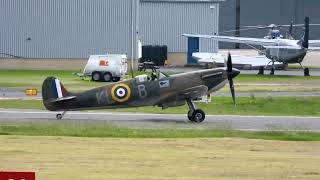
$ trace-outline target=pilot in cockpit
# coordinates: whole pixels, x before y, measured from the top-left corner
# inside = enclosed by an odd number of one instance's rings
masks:
[[[151,73],[151,81],[154,81],[158,78],[156,73],[152,72],[154,73]]]
[[[165,78],[169,77],[169,76],[161,72],[157,73],[153,73],[155,72],[151,73],[151,75],[149,76],[145,74],[143,75],[139,75],[134,78],[136,78],[138,83],[141,83],[147,81],[152,81],[161,80]]]

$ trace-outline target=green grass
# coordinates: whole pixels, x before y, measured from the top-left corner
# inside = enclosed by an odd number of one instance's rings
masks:
[[[231,97],[213,97],[213,102],[208,104],[204,103],[196,103],[197,108],[202,108],[207,114],[218,115],[230,114],[239,115],[265,115],[288,116],[320,116],[320,97],[314,96],[309,97],[237,97],[237,104],[235,107],[232,103]],[[162,110],[161,108],[155,107],[150,107],[130,108],[110,110],[102,110],[100,111],[123,112],[138,112],[151,113],[174,114],[184,114],[188,111],[188,107],[185,104],[185,106],[170,108]],[[30,109],[44,109],[42,101],[36,100],[0,100],[0,108],[7,108]]]
[[[104,85],[106,83],[100,82],[92,82],[88,80],[91,78],[86,78],[86,80],[81,80],[79,77],[72,75],[73,71],[67,71],[45,70],[0,70],[0,87],[17,88],[25,89],[26,88],[36,88],[40,90],[42,85],[43,80],[48,76],[54,76],[60,79],[67,89],[71,91],[81,91],[89,89],[95,87]],[[266,76],[250,75],[244,75],[240,74],[235,80],[235,84],[254,83],[282,83],[286,84],[290,82],[291,83],[310,82],[310,84],[320,81],[320,76],[312,76],[308,77],[298,76],[281,76],[277,75],[273,76],[265,75]],[[307,87],[302,84],[301,88],[313,91],[318,89],[313,89],[316,87]],[[237,90],[241,92],[242,87],[238,85]],[[268,87],[268,89],[262,89],[265,90],[272,90],[273,87]],[[281,86],[276,89],[277,91],[282,90]],[[135,75],[142,74],[139,72],[134,72]],[[245,87],[244,90],[247,91],[248,87]]]
[[[68,71],[46,70],[0,70],[0,87],[15,88],[36,88],[40,90],[43,82],[46,77],[51,76],[57,77],[67,88],[68,90],[75,91],[81,91],[90,89],[95,87],[102,86],[106,84],[105,82],[96,82],[90,81],[90,76],[82,80],[77,76],[73,75],[74,71]],[[134,75],[142,74],[139,72],[134,72]]]
[[[320,180],[319,170],[320,162],[319,150],[320,142],[273,141],[267,140],[253,140],[238,138],[188,138],[168,139],[164,138],[158,139],[152,138],[100,138],[48,136],[0,136],[0,168],[6,170],[35,171],[38,179],[50,180],[71,179],[84,180],[117,179],[159,179],[178,180],[182,179],[203,180],[213,179],[218,180],[243,180],[252,179],[256,180],[275,179],[288,180],[297,179]]]
[[[320,82],[318,86],[312,85],[309,84],[309,85],[302,84],[298,85],[290,85],[290,86],[283,84],[280,83],[276,85],[275,84],[271,85],[263,84],[240,84],[236,83],[235,86],[236,92],[267,92],[265,93],[272,92],[313,92],[320,91]],[[230,89],[228,84],[225,84],[227,85],[220,90],[220,92],[230,92]]]
[[[30,123],[16,124],[10,123],[6,124],[2,122],[0,125],[0,135],[18,135],[41,136],[63,136],[86,137],[106,137],[129,138],[210,138],[214,137],[218,138],[227,137],[233,137],[253,139],[280,140],[297,141],[320,141],[320,133],[304,132],[286,132],[264,131],[260,132],[244,131],[239,131],[227,129],[176,129],[172,128],[158,129],[143,129],[125,128],[117,127],[107,123],[97,122],[93,123],[57,121],[56,122],[36,123]]]
[[[301,76],[300,76],[278,75],[255,75],[241,74],[235,78],[235,82],[260,82],[282,83],[294,82],[311,81],[318,81],[320,80],[320,76],[307,76],[309,77],[302,76],[303,75],[303,71]]]
[[[19,109],[45,109],[43,105],[41,100],[0,100],[0,108],[4,108]]]

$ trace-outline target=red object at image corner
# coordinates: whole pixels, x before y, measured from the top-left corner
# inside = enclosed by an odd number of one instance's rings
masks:
[[[0,180],[35,180],[35,172],[1,172],[0,170]]]

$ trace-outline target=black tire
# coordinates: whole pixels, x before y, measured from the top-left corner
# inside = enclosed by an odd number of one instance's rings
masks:
[[[121,78],[119,77],[114,77],[113,80],[113,82],[117,82],[120,81]]]
[[[270,75],[274,75],[275,73],[275,68],[272,67],[270,73]]]
[[[104,72],[103,79],[105,82],[109,82],[113,80],[112,74],[108,72],[106,72],[105,74]]]
[[[195,110],[192,114],[192,121],[196,123],[200,123],[204,121],[205,117],[205,113],[200,109]]]
[[[61,115],[63,114],[57,114],[56,117],[57,120],[61,120],[63,116]]]
[[[192,114],[190,110],[189,110],[187,114],[188,119],[191,121],[192,121]]]
[[[101,73],[96,71],[92,73],[92,81],[101,81]]]

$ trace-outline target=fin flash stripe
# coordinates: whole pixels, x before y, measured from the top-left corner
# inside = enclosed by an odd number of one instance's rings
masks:
[[[55,87],[57,93],[57,97],[60,98],[64,97],[66,94],[66,92],[63,86],[59,80],[57,79],[53,80],[55,81],[55,85],[56,89]]]

